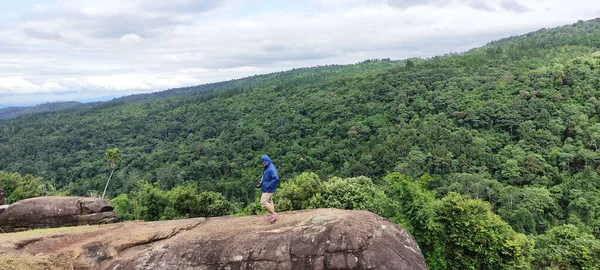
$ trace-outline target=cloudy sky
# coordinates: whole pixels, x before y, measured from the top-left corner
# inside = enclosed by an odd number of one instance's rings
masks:
[[[162,90],[316,65],[355,63],[366,59],[381,58],[402,59],[412,57],[425,57],[467,50],[504,37],[600,17],[600,1],[594,0],[298,0],[21,0],[0,0],[0,105],[35,104],[51,101],[88,100]]]

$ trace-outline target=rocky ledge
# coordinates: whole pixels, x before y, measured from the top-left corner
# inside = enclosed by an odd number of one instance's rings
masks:
[[[154,222],[129,222],[114,224],[53,229],[0,235],[0,265],[11,265],[18,269],[396,269],[427,269],[422,254],[414,239],[408,232],[385,219],[366,211],[349,211],[333,209],[310,210],[280,213],[279,220],[272,224],[266,224],[260,216],[204,218]]]

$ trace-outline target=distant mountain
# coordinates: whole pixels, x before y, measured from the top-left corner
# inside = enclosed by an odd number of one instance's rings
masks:
[[[0,119],[9,119],[24,115],[39,113],[54,112],[60,111],[73,108],[80,107],[85,104],[80,102],[72,101],[66,102],[60,102],[46,103],[34,106],[10,107],[0,108]]]
[[[263,88],[268,87],[275,87],[280,81],[296,81],[295,84],[301,83],[300,80],[307,80],[302,78],[311,77],[311,80],[318,77],[318,81],[310,81],[310,83],[324,82],[339,77],[352,75],[356,75],[360,73],[364,75],[369,73],[378,71],[384,68],[388,68],[399,64],[399,62],[391,61],[388,59],[374,59],[370,60],[366,60],[360,63],[352,65],[331,65],[301,68],[267,74],[259,75],[219,82],[171,89],[150,93],[129,95],[115,100],[125,103],[133,103],[143,101],[149,101],[172,97],[179,97],[189,95],[210,94],[225,90]]]
[[[372,72],[398,64],[398,62],[391,61],[388,59],[375,59],[366,61],[353,65],[332,65],[302,68],[292,69],[292,70],[254,76],[226,81],[186,87],[176,88],[149,93],[140,94],[136,94],[120,97],[110,96],[93,99],[83,100],[79,102],[75,101],[63,102],[50,102],[34,106],[13,106],[0,104],[0,120],[5,119],[9,119],[25,115],[39,113],[56,112],[68,109],[77,108],[85,108],[100,104],[107,103],[105,106],[113,106],[110,104],[130,104],[140,102],[146,102],[173,97],[179,97],[192,96],[202,94],[212,94],[227,90],[260,88],[269,87],[275,87],[278,82],[283,81],[297,81],[293,84],[298,84],[299,77],[304,77],[309,76],[316,77],[322,82],[343,76],[361,73],[365,74]],[[311,81],[312,84],[318,81]]]

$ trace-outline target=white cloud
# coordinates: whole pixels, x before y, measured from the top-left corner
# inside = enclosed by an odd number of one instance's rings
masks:
[[[143,38],[136,34],[132,33],[124,35],[120,38],[119,37],[119,41],[126,44],[133,44],[138,43],[143,41]]]
[[[7,94],[20,94],[47,93],[60,92],[66,89],[54,81],[46,81],[39,83],[35,83],[20,77],[5,77],[0,79],[0,93]]]
[[[401,59],[411,57],[424,57],[466,50],[506,36],[521,34],[541,28],[549,28],[597,17],[600,2],[576,0],[567,2],[555,0],[425,0],[313,0],[282,2],[239,0],[176,0],[172,1],[126,0],[60,0],[53,4],[33,5],[29,13],[12,17],[0,27],[0,103],[16,99],[19,94],[44,93],[41,97],[48,98],[54,93],[62,97],[88,97],[92,95],[126,95],[131,93],[155,91],[301,67],[318,65],[355,63],[366,59],[379,58]]]

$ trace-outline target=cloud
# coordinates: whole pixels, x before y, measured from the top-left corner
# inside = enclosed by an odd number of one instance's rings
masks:
[[[437,6],[441,6],[446,5],[451,3],[451,1],[437,0],[384,0],[383,3],[396,8],[404,9],[416,6],[426,6],[430,5]]]
[[[24,29],[23,28],[23,32],[30,37],[38,39],[49,40],[60,40],[64,38],[57,32],[56,31],[48,32],[37,30],[33,28],[29,27],[28,27]]]
[[[526,6],[514,0],[424,0],[306,0],[302,1],[224,0],[176,0],[170,1],[148,0],[60,0],[47,5],[34,7],[31,12],[3,22],[0,30],[0,104],[10,100],[24,100],[23,95],[38,95],[46,99],[54,94],[64,96],[120,95],[161,90],[316,65],[357,63],[366,59],[381,58],[402,59],[410,57],[428,57],[454,52],[462,52],[490,41],[539,29],[558,26],[596,17],[600,1],[573,0],[568,3],[558,0],[529,0]]]
[[[488,1],[480,0],[473,0],[469,6],[477,10],[490,11],[496,11],[496,9],[490,6]]]
[[[468,6],[476,10],[489,11],[498,11],[497,7],[505,11],[521,13],[532,10],[526,6],[521,4],[515,0],[499,0],[501,1],[493,0],[488,1],[480,0],[372,0],[372,3],[380,3],[388,5],[395,8],[404,9],[421,6],[449,7]]]
[[[116,74],[118,75],[95,76],[72,78],[66,78],[55,80],[37,81],[20,77],[12,77],[0,78],[0,93],[7,94],[36,94],[59,93],[71,93],[84,92],[88,90],[101,90],[105,92],[118,92],[124,90],[135,90],[132,92],[147,92],[150,90],[174,88],[189,85],[195,85],[203,83],[199,80],[185,75],[162,76],[154,75],[130,74]]]
[[[66,89],[54,82],[47,81],[37,84],[23,78],[15,77],[6,77],[4,78],[0,78],[0,93],[10,94],[21,93],[48,93],[65,90]]]
[[[504,0],[501,2],[501,6],[504,10],[520,13],[526,12],[530,10],[529,8],[519,3],[514,0]]]
[[[69,32],[76,36],[83,38],[117,39],[130,33],[135,33],[143,37],[156,36],[161,31],[167,31],[177,25],[189,25],[194,17],[217,8],[228,1],[206,0],[184,0],[160,1],[134,0],[130,1],[114,0],[96,1],[88,0],[64,0],[58,2],[54,8],[36,8],[36,12],[29,14],[24,22],[28,29],[41,27],[49,25],[64,32]],[[44,32],[38,31],[31,34],[43,37]],[[44,37],[50,37],[47,33]]]
[[[124,35],[119,39],[120,42],[128,44],[133,44],[138,43],[143,41],[143,38],[136,34],[132,33]]]
[[[173,0],[169,1],[140,1],[140,8],[152,11],[166,12],[167,11],[173,12],[194,13],[204,12],[212,10],[221,6],[228,1],[218,0]]]

